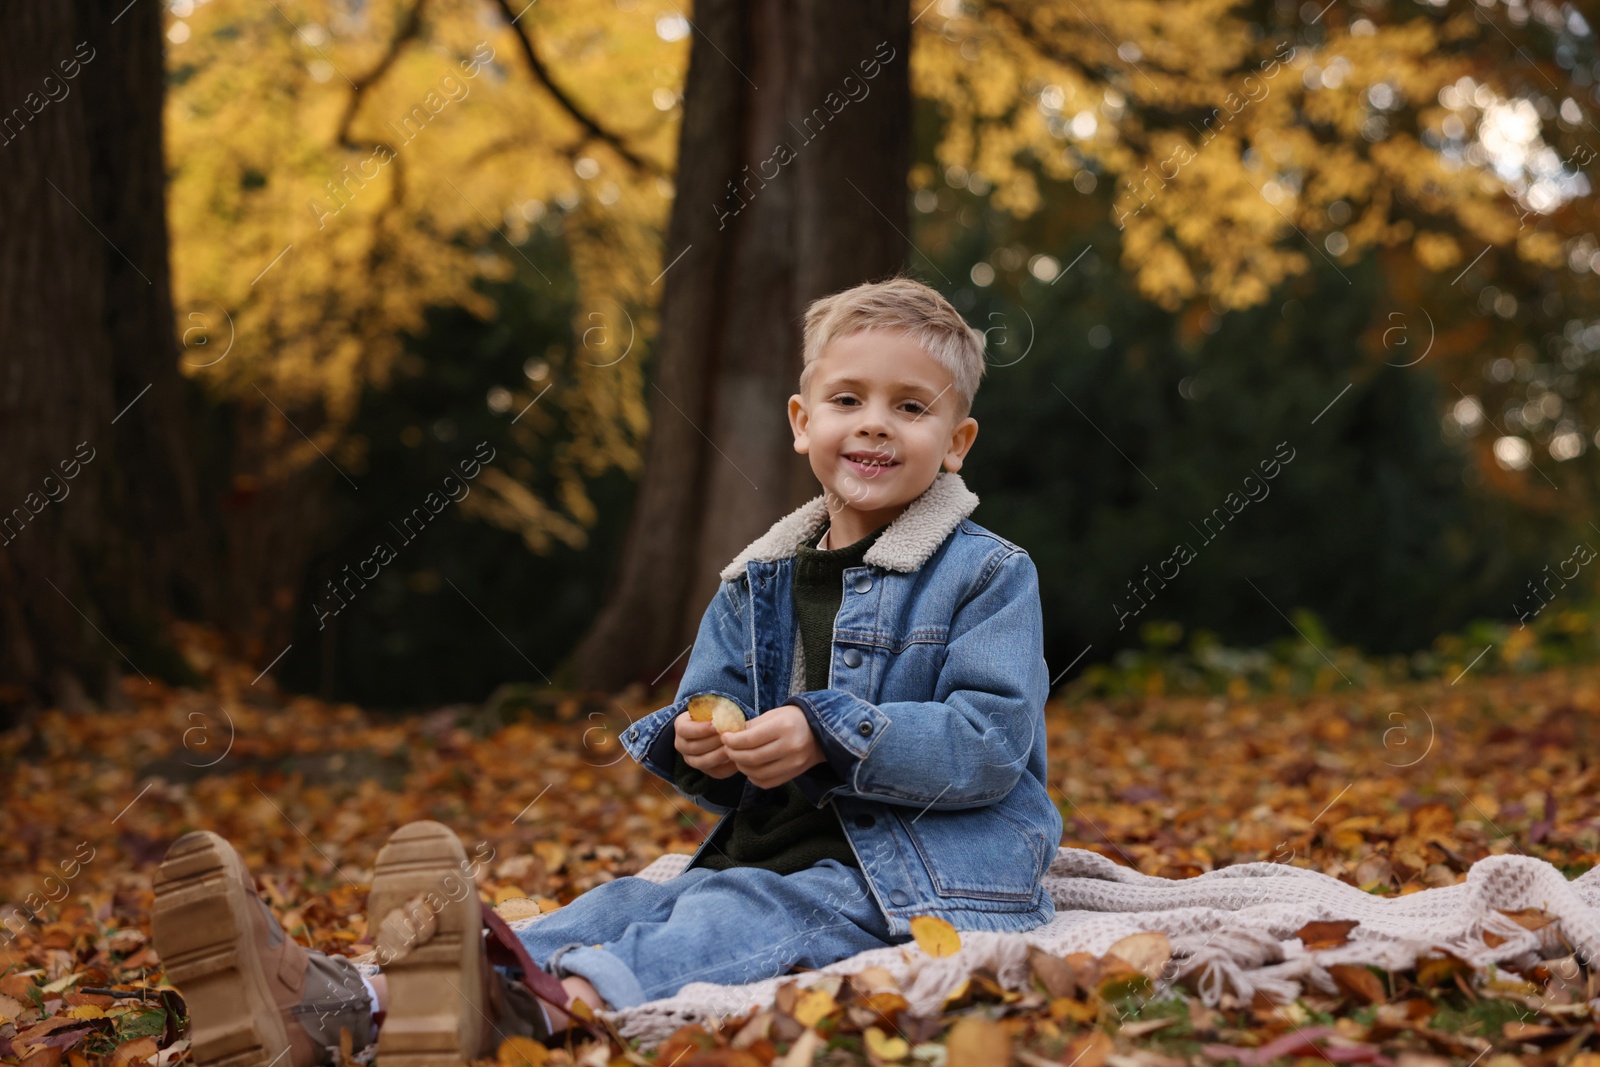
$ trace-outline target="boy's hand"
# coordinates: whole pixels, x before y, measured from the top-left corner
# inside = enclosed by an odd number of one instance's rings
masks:
[[[675,718],[675,732],[674,747],[683,756],[685,764],[714,778],[725,779],[738,773],[739,769],[731,760],[713,723],[709,721],[695,722],[686,710]]]
[[[782,785],[826,758],[811,729],[805,711],[794,705],[784,705],[765,712],[749,720],[742,731],[731,731],[722,735],[721,742],[736,770],[744,773],[750,782],[766,790]]]

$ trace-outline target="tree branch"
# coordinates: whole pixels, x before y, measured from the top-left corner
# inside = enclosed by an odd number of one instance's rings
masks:
[[[383,77],[396,60],[405,44],[417,35],[420,29],[422,10],[428,0],[417,0],[402,21],[386,52],[372,69],[352,83],[354,87],[338,127],[337,143],[347,148],[374,147],[370,144],[364,145],[350,140],[349,132],[365,91]]]
[[[520,42],[524,56],[535,79],[542,84],[562,108],[593,137],[607,144],[640,173],[663,177],[664,173],[659,166],[635,154],[618,135],[606,129],[587,114],[553,81],[548,70],[538,58],[528,34],[516,21],[508,0],[497,0],[498,5]]]

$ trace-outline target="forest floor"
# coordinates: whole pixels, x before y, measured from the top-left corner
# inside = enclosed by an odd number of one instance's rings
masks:
[[[370,943],[363,910],[374,857],[389,833],[407,820],[436,819],[453,827],[481,866],[479,891],[496,904],[522,897],[554,909],[601,882],[639,870],[665,851],[691,852],[715,820],[630,760],[615,741],[619,727],[671,701],[668,691],[589,699],[542,689],[484,707],[458,705],[403,719],[279,693],[248,670],[213,657],[204,693],[133,680],[123,710],[81,715],[51,713],[0,737],[0,770],[10,786],[0,826],[0,895],[9,921],[0,936],[0,1062],[37,1067],[187,1063],[181,999],[126,996],[165,985],[149,940],[152,872],[171,841],[190,829],[212,829],[236,844],[292,937],[326,951],[358,956]],[[1271,860],[1319,870],[1380,895],[1454,883],[1477,858],[1513,851],[1545,859],[1573,878],[1600,858],[1600,666],[1579,666],[1526,675],[1474,676],[1371,690],[1342,685],[1325,693],[1050,703],[1050,782],[1065,822],[1064,841],[1163,877],[1182,878],[1244,861]],[[1037,964],[1032,990],[1006,990],[980,972],[933,1019],[912,1016],[894,991],[848,982],[830,997],[796,999],[792,985],[774,1004],[716,1029],[687,1028],[650,1052],[575,1038],[565,1050],[506,1043],[500,1064],[884,1064],[1157,1067],[1226,1063],[1361,1062],[1416,1067],[1450,1062],[1600,1067],[1599,1014],[1581,1006],[1600,995],[1600,975],[1581,972],[1576,987],[1541,970],[1495,980],[1441,968],[1347,976],[1337,997],[1308,993],[1290,1006],[1228,1002],[1212,1010],[1180,986],[1126,1010],[1139,985],[1116,960],[1067,959],[1068,969]]]

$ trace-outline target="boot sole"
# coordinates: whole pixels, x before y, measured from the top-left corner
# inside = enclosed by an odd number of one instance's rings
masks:
[[[168,850],[155,876],[152,927],[153,948],[162,961],[169,981],[180,989],[189,1010],[192,1057],[199,1067],[289,1067],[290,1041],[255,944],[250,910],[262,907],[235,853],[223,838],[209,831],[194,831],[179,838]]]
[[[378,855],[368,899],[368,928],[377,947],[377,962],[388,981],[389,999],[385,1018],[379,1033],[377,1055],[384,1067],[452,1067],[479,1056],[487,1029],[481,907],[465,852],[455,832],[436,821],[409,822],[394,833]],[[395,909],[401,909],[408,921],[399,940],[382,928],[383,920]]]

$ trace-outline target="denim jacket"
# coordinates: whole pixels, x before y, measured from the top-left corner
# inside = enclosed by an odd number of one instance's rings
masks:
[[[979,501],[955,473],[943,473],[880,534],[860,566],[845,569],[826,688],[799,692],[806,676],[790,597],[797,544],[818,537],[829,517],[820,495],[781,519],[729,563],[702,621],[674,703],[633,722],[621,735],[627,754],[674,787],[675,720],[695,693],[716,693],[733,701],[750,717],[788,703],[803,709],[826,759],[794,780],[818,808],[831,801],[873,895],[896,936],[908,935],[910,917],[934,914],[961,930],[1025,931],[1052,919],[1055,906],[1040,880],[1057,853],[1062,832],[1061,815],[1048,794],[1044,709],[1048,688],[1036,567],[1025,550],[967,519]],[[732,810],[745,808],[764,791],[737,772],[703,794],[681,794],[725,820]]]

